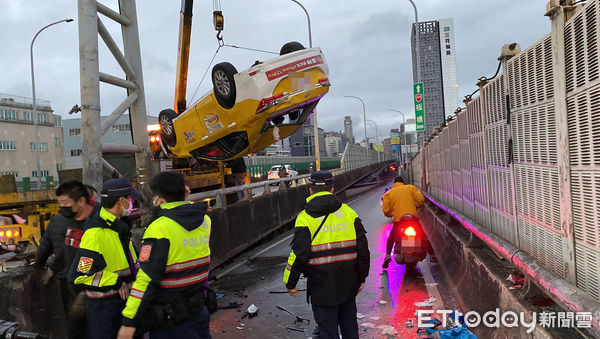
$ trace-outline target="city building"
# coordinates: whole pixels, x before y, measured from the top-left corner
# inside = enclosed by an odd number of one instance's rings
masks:
[[[355,144],[355,141],[353,133],[353,128],[351,116],[345,116],[344,121],[344,133],[343,135],[345,139],[345,143]]]
[[[345,149],[342,146],[344,137],[342,133],[334,132],[327,132],[324,139],[325,141],[326,155],[329,157],[333,157],[341,155]]]
[[[394,153],[399,152],[397,151],[393,152],[392,149],[392,142],[391,144],[392,139],[391,138],[387,138],[383,140],[384,155],[387,157],[391,157]]]
[[[257,153],[263,153],[264,155],[271,156],[287,156],[291,155],[290,140],[290,138],[286,138],[284,139],[279,141],[269,146],[263,151]]]
[[[13,174],[17,182],[22,182],[24,177],[31,178],[32,188],[36,188],[34,183],[39,175],[43,183],[49,177],[58,178],[58,171],[64,168],[63,141],[63,131],[61,117],[53,113],[50,101],[37,99],[38,150],[40,162],[40,173],[37,172],[35,135],[34,131],[33,100],[29,98],[6,94],[0,94],[0,174]]]
[[[444,96],[445,117],[456,115],[455,114],[456,109],[460,106],[457,75],[456,56],[454,29],[453,18],[439,19],[441,52],[442,73]]]
[[[413,82],[418,82],[416,47],[416,33],[418,24],[419,42],[419,53],[421,81],[423,85],[424,108],[425,114],[425,140],[429,138],[433,130],[442,125],[448,115],[452,115],[458,106],[458,89],[457,78],[453,19],[445,19],[437,21],[429,21],[413,24],[411,39],[411,47],[413,63]]]
[[[416,126],[416,119],[407,119],[406,122],[400,125],[400,136],[402,143],[406,145],[411,144],[419,144],[419,141],[417,137]]]
[[[314,128],[312,122],[312,117],[305,122],[303,126],[290,136],[289,139],[291,151],[291,156],[314,156]],[[319,141],[319,152],[321,157],[326,157],[324,130],[318,127]]]
[[[82,148],[81,125],[81,117],[74,119],[63,119],[64,149],[65,169],[69,169],[82,168]],[[132,140],[130,120],[128,114],[123,114],[111,128],[101,137],[101,144],[113,144],[128,145],[132,144]],[[148,124],[153,124],[157,123],[157,117],[149,116],[147,118]],[[101,119],[103,121],[108,117],[102,116]]]

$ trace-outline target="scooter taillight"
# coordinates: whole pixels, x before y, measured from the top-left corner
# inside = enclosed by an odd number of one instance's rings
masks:
[[[410,226],[404,229],[404,235],[410,237],[415,237],[416,235],[416,230],[411,226]]]

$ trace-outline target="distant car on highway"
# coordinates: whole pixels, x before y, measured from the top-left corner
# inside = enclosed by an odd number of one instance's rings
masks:
[[[158,118],[161,129],[161,141],[171,153],[180,158],[194,157],[212,160],[231,160],[263,149],[277,141],[287,137],[300,128],[312,112],[319,101],[329,90],[328,68],[322,52],[319,48],[306,49],[299,42],[290,42],[282,47],[279,57],[263,62],[257,62],[247,70],[238,72],[232,64],[225,62],[215,65],[212,70],[213,89],[180,115],[169,109],[161,111]]]
[[[286,177],[294,177],[298,176],[298,171],[294,169],[291,165],[275,165],[269,170],[268,175],[268,180],[274,180]]]

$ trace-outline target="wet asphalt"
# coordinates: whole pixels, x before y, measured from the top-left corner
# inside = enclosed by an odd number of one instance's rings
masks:
[[[211,318],[211,333],[214,338],[319,338],[312,333],[316,326],[310,306],[306,301],[306,293],[302,291],[296,299],[288,295],[282,278],[290,248],[292,232],[288,231],[213,272],[218,279],[211,282],[211,288],[224,295],[218,299],[220,309]],[[457,305],[450,293],[440,267],[426,259],[419,264],[416,272],[406,272],[404,266],[392,262],[386,271],[381,268],[385,253],[386,238],[391,228],[391,220],[382,214],[380,204],[385,185],[371,189],[366,193],[347,202],[358,214],[365,226],[371,252],[371,270],[364,289],[357,297],[360,338],[418,338],[417,328],[410,325],[411,320],[416,324],[415,313],[417,309],[456,309]],[[423,301],[433,296],[436,300],[430,308],[416,307],[414,303]],[[257,315],[250,318],[245,310],[252,305],[258,307]],[[301,278],[297,288],[305,288],[306,280]],[[296,316],[277,308],[278,304]]]

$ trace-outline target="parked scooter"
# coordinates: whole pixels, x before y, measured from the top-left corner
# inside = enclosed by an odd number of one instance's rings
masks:
[[[419,262],[426,258],[427,254],[432,252],[430,243],[417,217],[407,214],[402,217],[396,224],[394,238],[395,242],[394,249],[394,258],[397,264],[401,265],[405,263],[407,271],[414,270],[418,262]]]

